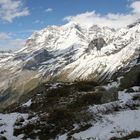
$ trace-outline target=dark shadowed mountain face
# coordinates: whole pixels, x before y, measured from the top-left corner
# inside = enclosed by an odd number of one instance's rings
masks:
[[[94,47],[98,48],[97,49],[97,50],[101,50],[103,47],[107,45],[103,38],[99,38],[92,40],[90,44],[89,43],[89,47],[93,48]]]
[[[93,39],[89,44],[88,47],[87,52],[89,52],[94,49],[96,48],[99,52],[104,46],[108,46],[107,45],[104,39],[102,38],[95,38],[97,39]]]
[[[53,54],[52,56],[47,50],[43,49],[42,50],[34,52],[32,55],[32,57],[29,56],[29,55],[25,57],[29,57],[23,67],[23,69],[31,70],[34,69],[32,70],[39,68],[39,67],[41,64],[42,63],[48,61],[53,58]]]
[[[135,26],[140,24],[140,19],[138,20],[136,20],[138,21],[132,24],[128,25],[128,28],[133,28]]]

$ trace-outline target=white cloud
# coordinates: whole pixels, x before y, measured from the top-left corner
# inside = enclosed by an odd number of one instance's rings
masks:
[[[41,20],[35,20],[34,23],[39,24],[43,24],[45,22]]]
[[[25,43],[25,39],[16,39],[12,38],[11,34],[12,35],[13,34],[8,33],[0,32],[0,50],[7,50],[11,49],[12,50],[17,50],[23,47]]]
[[[40,23],[40,20],[35,20],[34,23]]]
[[[25,39],[8,39],[6,40],[0,40],[0,50],[18,50],[22,48],[25,44]]]
[[[94,11],[82,13],[75,16],[69,16],[64,18],[65,21],[72,22],[76,22],[78,23],[89,27],[93,25],[94,24],[96,24],[100,26],[107,26],[113,28],[118,28],[123,27],[132,23],[135,22],[140,19],[140,1],[133,1],[129,7],[131,8],[131,10],[129,14],[123,14],[117,13],[119,14],[109,13],[103,16],[99,14]]]
[[[13,20],[14,19],[18,17],[25,16],[29,15],[29,11],[27,7],[24,7],[24,5],[22,1],[23,0],[0,0],[0,19],[7,22],[12,22]]]
[[[10,37],[7,33],[1,32],[0,33],[0,40],[6,40],[10,38]]]
[[[135,1],[129,6],[134,10],[132,12],[137,14],[138,12],[140,15],[140,1]]]
[[[52,12],[54,10],[52,8],[48,8],[44,11],[47,12]]]
[[[25,44],[25,39],[12,39],[10,40],[9,41],[9,46],[12,46],[16,48],[20,48],[24,46]]]

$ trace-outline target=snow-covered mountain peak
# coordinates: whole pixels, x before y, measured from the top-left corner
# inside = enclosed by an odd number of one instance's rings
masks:
[[[101,28],[96,25],[94,25],[90,28],[86,28],[86,27],[76,23],[68,23],[68,24],[61,26],[50,26],[40,31],[33,33],[33,34],[27,41],[25,47],[29,50],[36,50],[40,48],[45,48],[48,50],[63,50],[72,46],[75,44],[81,44],[82,42],[82,45],[87,46],[93,38],[104,37],[106,41],[108,39],[110,35],[114,33],[114,30],[106,27]]]

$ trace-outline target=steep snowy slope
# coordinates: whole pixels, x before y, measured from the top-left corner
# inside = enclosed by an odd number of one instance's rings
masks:
[[[0,100],[2,100],[3,106],[15,101],[19,99],[21,95],[25,94],[32,90],[42,82],[51,81],[75,81],[84,80],[100,82],[110,79],[113,74],[119,70],[131,67],[138,64],[138,60],[140,51],[140,24],[137,24],[131,28],[129,27],[116,30],[105,27],[101,28],[95,25],[90,28],[86,28],[75,23],[71,23],[61,26],[50,26],[40,31],[34,33],[27,41],[25,47],[21,50],[13,54],[12,56],[0,59],[0,89],[1,93]]]
[[[76,24],[70,24],[59,27],[53,26],[49,27],[39,32],[33,34],[27,42],[26,47],[24,51],[36,52],[38,53],[42,49],[46,49],[47,50],[44,57],[49,56],[46,59],[40,60],[41,66],[39,69],[42,73],[42,70],[47,76],[51,72],[53,76],[57,75],[58,79],[63,80],[67,79],[71,81],[76,80],[97,80],[106,78],[106,76],[111,75],[117,70],[128,65],[129,64],[138,57],[139,53],[140,44],[139,40],[140,32],[140,25],[137,25],[132,28],[126,28],[115,31],[106,27],[100,29],[98,26],[94,26],[89,29],[86,28]],[[32,69],[36,65],[28,66]],[[27,61],[25,65],[28,65]],[[102,43],[101,38],[103,41]]]

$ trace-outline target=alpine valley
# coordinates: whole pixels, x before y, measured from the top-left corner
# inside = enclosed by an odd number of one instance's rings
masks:
[[[23,139],[48,140],[117,140],[140,139],[140,23],[138,22],[123,28],[118,29],[114,29],[107,27],[102,27],[95,25],[88,27],[75,23],[71,22],[62,26],[50,26],[40,31],[35,32],[27,40],[25,45],[21,50],[14,52],[0,52],[0,129],[0,140],[19,140]]]

